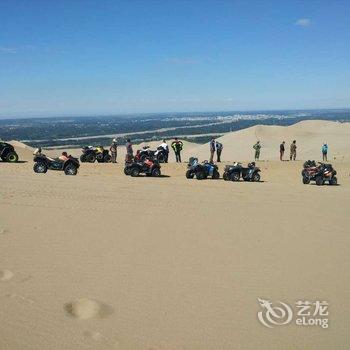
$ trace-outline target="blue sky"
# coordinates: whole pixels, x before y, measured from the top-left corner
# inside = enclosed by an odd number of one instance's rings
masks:
[[[62,0],[58,1],[36,0],[0,0],[0,116],[133,113],[137,112],[188,111],[326,108],[350,107],[350,1],[325,0],[319,1],[270,1],[266,0],[234,1],[127,0],[123,1],[89,0]]]

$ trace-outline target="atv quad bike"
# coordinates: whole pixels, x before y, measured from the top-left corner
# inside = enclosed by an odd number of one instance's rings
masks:
[[[35,155],[34,159],[35,165],[34,163],[33,169],[35,173],[45,173],[49,170],[53,170],[62,171],[67,175],[76,175],[78,171],[80,165],[78,159],[71,156],[65,161],[61,160],[57,158],[54,159],[50,158],[43,154]]]
[[[15,150],[13,146],[11,144],[3,142],[0,141],[0,157],[2,161],[7,162],[13,163],[18,162],[18,155]]]
[[[199,163],[198,158],[191,157],[189,160],[188,169],[186,172],[186,178],[191,179],[195,178],[196,176],[197,180],[202,180],[207,178],[210,177],[213,179],[218,179],[220,176],[217,165],[204,161],[203,163]]]
[[[159,162],[156,160],[151,159],[147,159],[143,161],[138,161],[130,163],[126,163],[124,170],[125,175],[131,175],[132,177],[136,177],[140,175],[142,173],[146,174],[146,176],[152,176],[157,177],[161,176],[161,172]]]
[[[99,163],[106,163],[111,162],[111,156],[108,151],[109,150],[103,150],[103,152],[98,151],[96,148],[92,147],[84,147],[82,150],[83,154],[79,157],[81,162],[86,162],[93,163],[96,161]]]
[[[224,172],[223,177],[225,181],[238,181],[242,178],[245,181],[257,182],[260,181],[260,168],[259,168],[255,166],[255,162],[252,162],[247,165],[247,167],[243,167],[241,163],[236,163],[233,165],[227,165],[225,168]]]
[[[337,178],[336,176],[337,172],[333,168],[331,164],[327,164],[319,162],[317,166],[315,162],[310,166],[306,166],[306,168],[304,163],[304,168],[302,172],[302,182],[305,184],[309,184],[311,181],[315,181],[316,185],[321,186],[328,182],[329,185],[337,185]]]

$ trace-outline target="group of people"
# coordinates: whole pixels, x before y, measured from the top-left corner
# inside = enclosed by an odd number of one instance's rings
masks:
[[[171,147],[173,150],[175,155],[176,161],[177,162],[181,162],[181,152],[183,149],[183,142],[176,137],[175,137],[172,143],[171,142]],[[125,145],[126,149],[126,154],[125,161],[128,162],[132,161],[134,157],[133,145],[131,141],[132,140],[128,138]],[[116,139],[113,139],[111,146],[110,145],[111,158],[112,163],[116,163],[117,161],[117,148],[118,144]],[[163,151],[165,156],[165,162],[167,163],[168,162],[169,152],[169,147],[165,139],[163,139],[161,144],[158,146],[158,150],[160,147]]]
[[[293,141],[290,146],[290,158],[289,156],[290,161],[294,160],[294,161],[296,160],[297,150],[296,140],[293,140]],[[285,151],[285,141],[283,141],[280,145],[280,161],[283,161],[283,159]]]
[[[215,153],[216,151],[217,158],[217,162],[221,162],[221,155],[223,148],[223,147],[222,143],[219,142],[213,138],[212,138],[210,142],[210,155],[209,162],[212,163],[214,159]]]
[[[297,147],[296,140],[293,140],[291,144],[290,145],[290,149],[289,160],[291,161],[295,161],[297,156]],[[256,141],[258,143],[254,144],[253,148],[255,151],[255,160],[259,160],[260,156],[260,151],[262,147],[260,141]],[[322,156],[323,161],[327,161],[328,147],[327,143],[323,143],[321,150]],[[285,141],[283,141],[280,145],[280,161],[283,161],[286,146],[285,145]]]
[[[223,144],[213,138],[212,138],[209,144],[210,150],[210,155],[209,162],[213,163],[216,152],[216,162],[221,162],[221,155],[223,148]],[[176,161],[176,162],[181,163],[181,153],[183,149],[183,142],[176,137],[175,137],[171,144],[171,148],[173,149]],[[126,149],[126,161],[131,161],[134,156],[132,141],[128,138],[125,145]],[[293,140],[290,146],[289,161],[295,161],[297,156],[297,147],[296,140]],[[113,139],[110,149],[112,161],[112,163],[117,163],[117,140]],[[157,148],[162,148],[165,155],[165,162],[168,162],[169,151],[169,147],[165,139],[163,139],[161,144]],[[260,141],[258,141],[252,146],[255,151],[254,160],[259,160],[262,146]],[[327,161],[328,147],[327,143],[323,143],[321,150],[322,156],[323,161]],[[286,149],[286,143],[284,140],[280,145],[280,161],[284,161],[284,156]]]

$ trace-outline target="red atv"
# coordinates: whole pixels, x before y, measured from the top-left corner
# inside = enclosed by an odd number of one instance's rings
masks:
[[[308,161],[304,163],[304,168],[302,172],[302,180],[304,184],[308,184],[312,181],[316,181],[316,185],[320,186],[327,182],[331,185],[337,185],[337,178],[336,176],[337,172],[333,168],[331,164],[320,163],[319,162],[317,166],[315,161]]]
[[[143,161],[135,161],[131,163],[126,163],[125,166],[124,171],[125,175],[131,175],[132,177],[136,177],[140,175],[138,174],[145,173],[147,177],[148,176],[152,176],[157,177],[161,176],[160,166],[158,161],[153,159],[146,159]]]

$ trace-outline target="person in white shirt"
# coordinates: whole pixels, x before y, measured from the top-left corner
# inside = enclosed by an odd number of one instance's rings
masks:
[[[162,148],[163,148],[164,152],[165,160],[164,158],[165,163],[168,163],[169,149],[168,144],[167,144],[165,139],[163,139],[162,143],[158,146]]]

